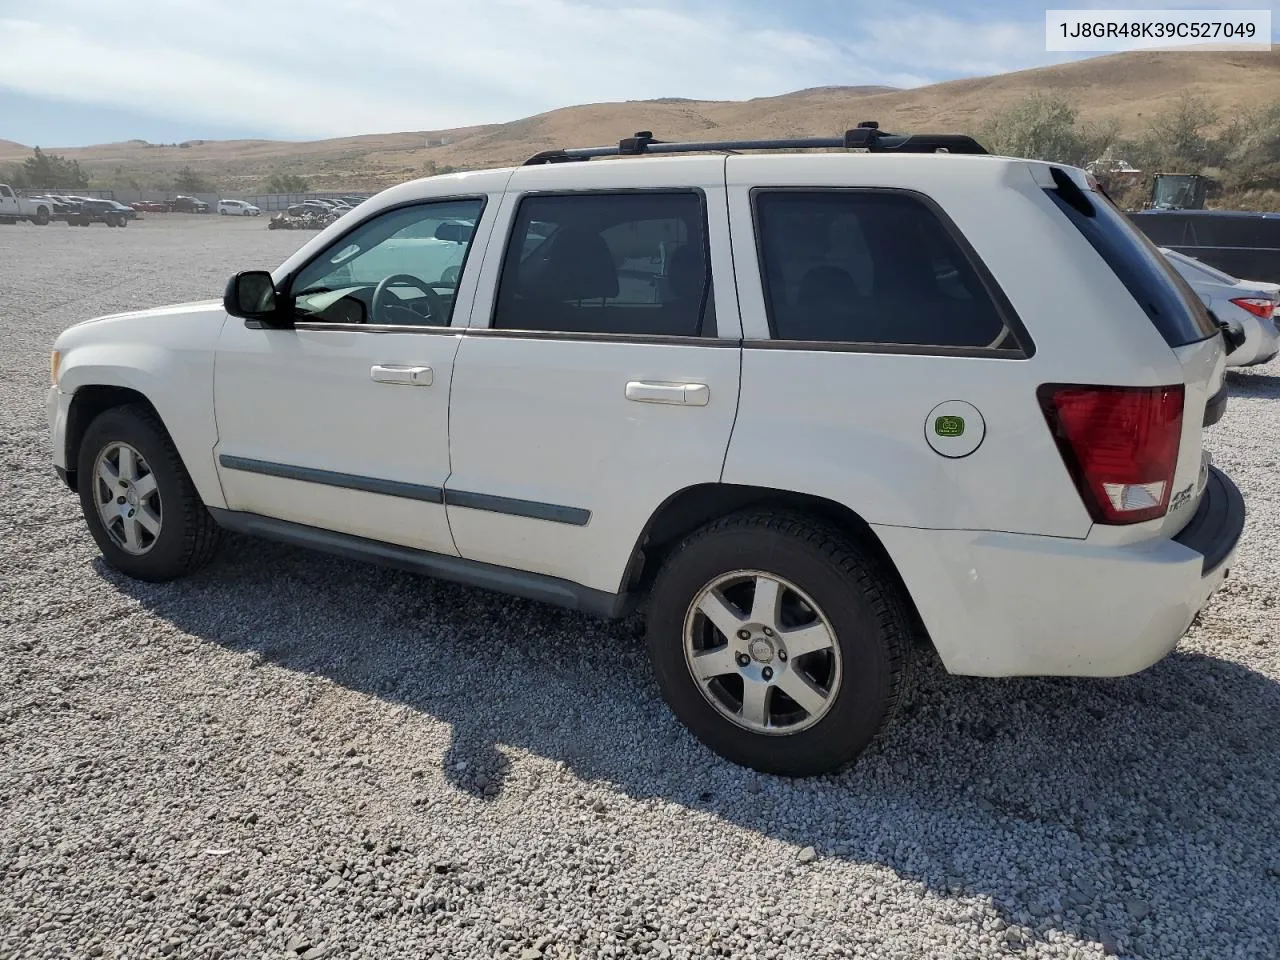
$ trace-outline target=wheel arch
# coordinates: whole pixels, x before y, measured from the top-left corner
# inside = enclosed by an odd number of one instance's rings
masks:
[[[209,441],[209,455],[202,457],[203,446],[197,437],[183,436],[183,430],[174,431],[174,411],[143,384],[129,382],[112,384],[110,377],[98,377],[73,388],[68,405],[66,423],[62,440],[67,484],[73,491],[77,489],[77,466],[80,447],[90,424],[103,413],[111,409],[134,404],[143,406],[157,419],[177,451],[179,459],[205,505],[213,507],[225,507],[225,501],[213,466],[212,449],[217,433]],[[185,422],[179,409],[177,416],[179,422]]]
[[[64,439],[64,451],[66,467],[66,482],[71,489],[75,491],[79,450],[89,426],[98,416],[110,409],[133,404],[145,406],[164,426],[164,418],[146,395],[130,387],[105,384],[90,384],[76,389],[69,404]]]
[[[830,524],[852,538],[888,571],[906,604],[918,634],[923,638],[927,635],[911,594],[890,554],[868,522],[849,506],[827,498],[800,492],[767,487],[720,483],[708,483],[687,487],[671,495],[654,511],[637,539],[623,579],[622,592],[645,595],[666,557],[685,537],[718,518],[748,509],[784,509],[811,516]]]

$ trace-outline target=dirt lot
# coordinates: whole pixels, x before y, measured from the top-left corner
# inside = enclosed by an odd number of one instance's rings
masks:
[[[177,585],[135,584],[106,569],[50,464],[44,408],[49,344],[63,327],[94,314],[217,295],[234,269],[273,266],[310,234],[268,232],[264,220],[155,215],[124,230],[0,227],[0,811],[0,958],[516,957],[1021,957],[1274,958],[1280,946],[1280,551],[1280,364],[1234,376],[1231,406],[1210,440],[1216,459],[1244,488],[1251,517],[1234,575],[1174,654],[1142,675],[1118,680],[977,680],[947,677],[926,654],[905,717],[852,772],[806,783],[760,777],[716,760],[689,738],[660,702],[632,628],[323,556],[235,539],[208,571]]]

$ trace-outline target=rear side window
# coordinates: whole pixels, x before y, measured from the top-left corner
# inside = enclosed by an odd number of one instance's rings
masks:
[[[1100,193],[1077,191],[1076,203],[1063,194],[1063,188],[1050,188],[1045,191],[1089,242],[1121,281],[1171,348],[1203,340],[1218,332],[1199,297],[1163,256],[1155,245]]]
[[[637,335],[696,336],[715,333],[704,206],[700,193],[639,192],[622,194],[535,195],[522,199],[505,256],[492,325],[496,329]]]
[[[938,215],[921,197],[910,193],[868,190],[757,190],[754,196],[757,239],[771,334],[777,340],[1020,351],[1016,337],[973,260]]]

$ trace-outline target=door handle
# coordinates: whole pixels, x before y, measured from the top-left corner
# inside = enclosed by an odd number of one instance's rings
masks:
[[[430,386],[433,381],[432,369],[428,366],[412,366],[388,364],[378,364],[371,367],[370,376],[373,381],[383,383],[419,386]]]
[[[626,399],[637,402],[695,406],[706,406],[709,402],[709,386],[701,383],[680,383],[641,381],[629,381],[626,385],[625,393]]]

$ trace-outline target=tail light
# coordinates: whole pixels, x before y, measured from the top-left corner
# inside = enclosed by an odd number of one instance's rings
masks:
[[[1138,388],[1048,384],[1038,389],[1040,403],[1065,463],[1094,522],[1113,525],[1136,523],[1161,517],[1167,509],[1178,458],[1184,406],[1183,385]]]
[[[1230,302],[1263,320],[1271,318],[1276,308],[1276,304],[1272,300],[1264,298],[1233,298]]]

